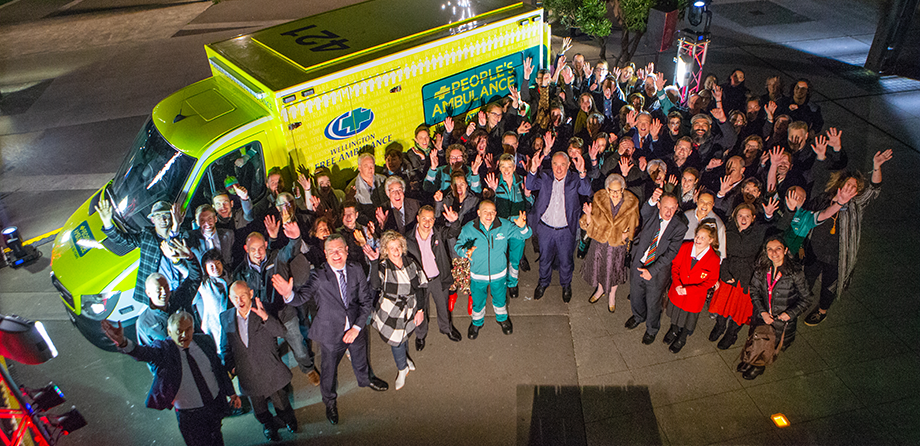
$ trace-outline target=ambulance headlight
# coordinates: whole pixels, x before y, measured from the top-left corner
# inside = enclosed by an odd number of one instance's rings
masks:
[[[113,311],[117,305],[121,292],[115,291],[97,294],[85,295],[81,295],[81,303],[82,315],[94,320],[102,320],[107,318]]]

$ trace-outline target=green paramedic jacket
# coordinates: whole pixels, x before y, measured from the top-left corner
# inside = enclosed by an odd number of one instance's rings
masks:
[[[455,245],[455,250],[460,257],[465,257],[468,248],[476,246],[472,254],[470,267],[472,280],[489,281],[503,277],[507,274],[508,260],[507,256],[508,242],[511,238],[525,240],[531,236],[532,232],[529,226],[521,228],[508,219],[496,217],[491,229],[487,231],[483,226],[478,218],[464,225]]]

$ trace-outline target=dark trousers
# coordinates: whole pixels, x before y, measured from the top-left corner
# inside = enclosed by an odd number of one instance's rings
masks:
[[[641,277],[637,267],[633,265],[630,272],[630,301],[632,313],[638,322],[646,321],[646,332],[654,337],[660,329],[660,318],[662,310],[662,296],[671,270],[667,267],[661,272],[652,276],[651,280],[646,280]]]
[[[335,404],[337,396],[336,390],[337,386],[337,368],[346,350],[350,352],[352,365],[359,387],[367,387],[370,383],[367,350],[367,327],[363,328],[351,344],[347,344],[342,341],[332,344],[321,343],[321,368],[320,375],[321,379],[320,386],[323,402],[328,406]]]
[[[451,314],[448,310],[448,304],[449,286],[443,286],[439,276],[430,280],[428,286],[426,296],[421,303],[421,307],[424,312],[425,316],[422,323],[416,328],[416,337],[419,339],[425,339],[428,334],[430,301],[429,296],[434,300],[437,313],[437,320],[440,332],[448,335],[451,331]],[[447,274],[451,274],[448,270]]]
[[[574,236],[569,228],[555,229],[541,222],[534,226],[540,239],[539,243],[541,249],[539,274],[540,272],[539,285],[545,287],[549,286],[551,282],[554,261],[558,263],[560,282],[561,286],[570,286],[574,270],[574,252],[575,240]]]
[[[832,304],[836,297],[837,282],[839,277],[838,265],[838,261],[824,261],[811,256],[806,256],[804,270],[806,277],[806,282],[811,290],[820,275],[821,283],[819,301],[819,308],[826,311]]]
[[[228,406],[224,396],[220,395],[216,399],[202,407],[193,409],[175,409],[180,432],[187,446],[224,446],[221,429],[222,419],[227,412]]]
[[[249,396],[255,418],[261,423],[266,424],[271,422],[272,417],[268,407],[268,401],[270,398],[277,414],[285,423],[289,423],[293,412],[290,403],[290,396],[289,387],[285,386],[269,396]]]

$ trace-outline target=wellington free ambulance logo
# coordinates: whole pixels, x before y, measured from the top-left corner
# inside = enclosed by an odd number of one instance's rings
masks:
[[[328,124],[325,129],[324,134],[328,139],[337,140],[343,140],[358,134],[367,129],[372,123],[374,119],[374,113],[369,109],[360,107],[345,113],[337,117]]]

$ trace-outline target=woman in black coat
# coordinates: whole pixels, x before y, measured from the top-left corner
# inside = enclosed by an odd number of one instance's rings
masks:
[[[749,286],[757,258],[762,248],[764,240],[771,225],[757,221],[757,209],[753,204],[743,203],[735,208],[731,215],[731,220],[726,229],[726,257],[720,269],[720,278],[710,304],[709,311],[717,316],[716,324],[709,336],[709,341],[714,342],[722,338],[717,345],[719,349],[728,349],[736,342],[738,334],[743,325],[749,324],[753,311],[750,294]],[[765,209],[771,217],[778,201],[773,200]]]
[[[775,330],[777,341],[785,334],[783,345],[784,350],[790,346],[794,340],[796,332],[796,319],[812,306],[813,298],[807,285],[802,267],[794,261],[781,237],[770,237],[765,246],[765,254],[761,258],[751,280],[750,287],[753,309],[752,325],[771,324]],[[765,366],[744,366],[741,370],[745,379],[753,379],[763,373]]]

